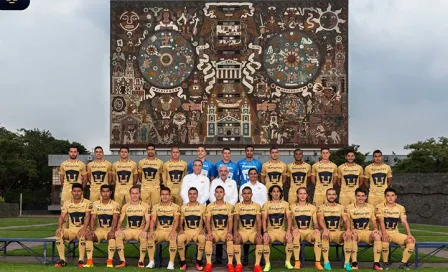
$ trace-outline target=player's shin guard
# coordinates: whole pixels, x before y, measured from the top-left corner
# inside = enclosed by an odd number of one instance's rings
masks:
[[[388,262],[389,254],[389,242],[382,242],[382,256],[383,262]]]
[[[255,265],[260,265],[260,263],[263,253],[263,245],[256,245],[255,260]]]
[[[206,243],[205,239],[205,235],[199,235],[198,238],[198,247],[197,260],[202,260],[205,247],[205,243]]]
[[[322,240],[322,256],[323,254],[324,263],[330,262],[329,261],[329,240]]]
[[[301,244],[299,236],[295,236],[293,240],[293,249],[295,261],[299,261],[300,259],[300,252]],[[285,261],[289,261],[291,260],[287,260]]]
[[[147,252],[148,244],[148,240],[145,238],[143,238],[139,237],[139,245],[140,253],[139,262],[144,262],[145,256]]]
[[[79,237],[79,242],[78,240],[79,244],[78,246],[79,252],[79,260],[85,261],[84,260],[86,248],[86,241],[85,237],[81,236],[83,237]]]
[[[169,262],[171,263],[174,263],[175,255],[176,257],[177,244],[175,239],[169,241],[169,260],[170,258]]]
[[[178,251],[179,257],[181,261],[185,261],[185,241],[186,243],[185,235],[179,235],[178,238]]]
[[[382,249],[382,245],[381,241],[374,241],[373,249],[374,261],[376,263],[378,263],[380,261]]]
[[[64,242],[62,237],[57,237],[56,240],[56,245],[59,255],[59,257],[60,259],[65,261],[65,247]]]
[[[413,243],[408,243],[410,244],[406,244],[406,246],[403,252],[402,261],[402,263],[407,263],[413,252],[415,247],[415,244]]]
[[[93,241],[86,241],[86,246],[85,248],[88,261],[89,259],[93,259]]]
[[[206,259],[207,264],[211,264],[213,262],[211,261],[212,257],[213,245],[212,241],[206,241],[205,245],[205,249]]]
[[[116,240],[114,239],[109,239],[108,242],[108,259],[111,260],[113,259],[115,253],[116,247]]]
[[[352,240],[348,240],[344,241],[344,247],[343,245],[344,251],[345,261],[346,265],[348,263],[350,263],[350,257],[352,253]]]
[[[358,241],[354,240],[352,240],[351,258],[352,263],[353,262],[357,262],[358,246]]]
[[[242,264],[241,261],[241,245],[239,244],[234,244],[233,246],[235,259],[237,264]]]
[[[148,240],[148,245],[147,250],[148,248],[148,254],[149,260],[150,262],[154,262],[154,259],[156,247],[154,240]]]
[[[320,235],[315,235],[314,248],[315,260],[316,262],[320,262],[322,253],[322,243]]]
[[[266,266],[268,264],[270,264],[270,245],[264,245],[263,248],[263,254]]]
[[[291,243],[286,243],[285,252],[286,250],[286,262],[290,262],[292,254],[293,254],[293,244]]]
[[[233,264],[234,248],[233,241],[227,241],[226,243],[226,247],[228,258],[228,264]]]
[[[118,255],[120,259],[120,261],[125,261],[124,249],[124,245],[123,236],[117,236],[116,239],[116,248]]]

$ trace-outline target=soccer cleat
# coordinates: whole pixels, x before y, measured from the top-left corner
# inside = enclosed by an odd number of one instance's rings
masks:
[[[328,262],[324,263],[324,267],[323,265],[324,270],[332,270],[330,263],[331,262]]]
[[[150,261],[146,267],[147,268],[154,268],[155,266],[155,265],[154,261]]]
[[[188,265],[184,264],[180,266],[179,269],[182,270],[186,271],[187,270],[187,266]]]
[[[114,267],[118,268],[125,267],[127,266],[127,265],[126,261],[120,261],[120,263]]]
[[[324,270],[324,269],[321,264],[320,262],[315,262],[315,269],[320,270]]]
[[[196,260],[196,264],[195,267],[197,271],[202,271],[203,269],[203,265],[202,260]]]
[[[348,263],[347,262],[344,266],[344,269],[347,271],[352,271],[352,268],[350,264]]]
[[[374,263],[373,268],[373,269],[378,271],[382,271],[383,269],[380,265],[379,263]]]
[[[383,265],[384,270],[389,270],[390,266],[390,263],[388,262],[384,262]]]
[[[264,272],[269,272],[271,269],[271,264],[269,263],[267,263],[264,268],[263,271]]]
[[[407,262],[406,263],[402,263],[398,268],[398,269],[409,270],[410,270],[411,266],[411,264]]]
[[[254,265],[254,272],[262,272],[262,269],[260,265]]]
[[[169,270],[174,270],[174,263],[170,262],[169,261],[167,268]]]
[[[235,272],[242,272],[243,271],[243,267],[242,264],[237,264],[235,268]]]
[[[107,262],[107,267],[112,268],[113,266],[113,260],[112,259],[108,259]]]
[[[228,272],[235,272],[235,268],[234,268],[233,264],[228,264],[227,267]]]
[[[79,268],[83,268],[84,266],[84,261],[80,260],[79,260],[77,264],[78,269]]]
[[[144,268],[145,267],[144,262],[138,262],[138,267],[140,268]]]
[[[358,265],[354,266],[352,264],[352,270],[359,270],[359,269]],[[382,269],[381,268],[381,270],[382,270]]]
[[[288,269],[293,269],[294,268],[291,264],[290,262],[285,262],[285,268]]]
[[[212,270],[212,264],[211,263],[207,263],[204,270],[206,272],[211,272]]]
[[[64,267],[68,264],[65,262],[65,260],[60,259],[55,265],[55,267]]]
[[[301,267],[301,262],[299,261],[295,261],[294,269],[297,270],[299,270]]]
[[[94,267],[94,264],[92,259],[88,259],[87,262],[83,267],[88,267],[86,268],[93,267]]]

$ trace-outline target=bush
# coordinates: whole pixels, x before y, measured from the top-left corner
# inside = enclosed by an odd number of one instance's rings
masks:
[[[0,196],[0,203],[4,203],[5,202],[4,198]]]

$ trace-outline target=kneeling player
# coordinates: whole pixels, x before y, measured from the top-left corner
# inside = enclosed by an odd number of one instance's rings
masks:
[[[83,199],[83,188],[81,183],[74,183],[72,186],[72,199],[68,200],[63,204],[61,214],[58,221],[58,228],[56,232],[56,246],[59,253],[60,259],[54,267],[61,267],[66,266],[65,255],[65,249],[64,240],[68,242],[78,238],[79,244],[78,248],[79,250],[79,256],[78,267],[84,267],[85,243],[85,238],[86,230],[89,224],[90,216],[92,205],[88,199]],[[69,217],[69,228],[64,230],[63,226],[67,214]]]
[[[301,269],[300,258],[300,249],[302,240],[314,244],[315,262],[315,268],[319,270],[324,270],[320,262],[321,256],[321,249],[322,245],[320,232],[318,228],[319,225],[317,220],[316,209],[314,205],[307,203],[308,194],[305,187],[299,187],[296,192],[297,196],[296,197],[297,201],[290,206],[291,214],[293,221],[293,228],[292,232],[293,236],[293,244],[295,260],[295,264],[294,269]],[[290,263],[290,259],[286,261]]]
[[[140,251],[140,255],[138,263],[138,267],[143,268],[144,266],[144,260],[147,249],[147,232],[150,220],[149,209],[148,204],[140,200],[140,186],[135,185],[130,188],[130,202],[125,204],[122,208],[120,217],[117,225],[116,238],[116,247],[120,260],[120,264],[116,265],[116,267],[125,267],[126,263],[124,251],[124,241],[135,240],[139,240]],[[124,230],[121,230],[122,223],[127,216],[128,227]]]
[[[185,247],[191,240],[197,244],[198,250],[196,264],[196,270],[201,271],[203,267],[202,259],[205,247],[205,231],[203,227],[205,216],[206,206],[197,202],[198,195],[198,191],[195,187],[191,187],[188,191],[189,202],[181,207],[181,220],[179,226],[178,245],[178,249],[180,260],[180,270],[187,270],[187,266],[185,260]]]
[[[265,267],[263,271],[271,271],[270,256],[270,247],[275,240],[284,244],[286,241],[286,256],[285,267],[288,269],[293,269],[293,267],[288,261],[291,257],[293,252],[293,248],[291,230],[291,221],[289,205],[287,202],[282,200],[283,194],[281,187],[277,185],[273,185],[269,189],[268,193],[269,201],[264,204],[262,210],[262,221],[264,233],[263,238],[264,249],[263,253],[265,262]],[[287,229],[285,232],[285,218],[287,222]]]
[[[382,254],[385,269],[387,270],[390,266],[388,262],[389,248],[389,243],[392,242],[401,246],[405,247],[402,258],[402,263],[399,268],[402,269],[409,270],[411,265],[407,262],[415,249],[415,239],[411,234],[410,228],[407,220],[405,208],[403,206],[396,203],[397,194],[393,188],[387,188],[385,191],[386,202],[376,206],[376,215],[380,222],[382,232],[383,246],[383,256]],[[401,221],[402,225],[405,229],[407,234],[405,235],[398,232],[398,222]]]
[[[336,199],[337,197],[335,189],[331,188],[326,191],[326,199],[327,203],[319,206],[317,216],[318,216],[319,224],[322,230],[322,250],[324,261],[324,270],[331,270],[331,266],[329,260],[329,248],[330,242],[341,244],[344,243],[345,262],[344,266],[345,270],[350,271],[352,270],[350,263],[349,263],[352,250],[352,244],[350,231],[341,231],[341,221],[343,221],[346,229],[349,230],[349,224],[345,208],[341,205],[336,203]]]
[[[251,243],[256,245],[255,262],[254,271],[257,272],[261,271],[260,262],[263,252],[262,238],[261,231],[262,226],[260,213],[261,209],[260,205],[252,201],[252,189],[249,187],[245,187],[242,191],[243,202],[237,203],[234,210],[234,254],[237,264],[235,271],[238,272],[242,272],[243,268],[241,261],[241,245],[249,241]]]
[[[215,193],[216,201],[209,204],[206,211],[206,226],[207,232],[205,250],[207,262],[204,271],[207,272],[212,272],[212,261],[211,263],[213,248],[213,243],[220,242],[226,242],[226,248],[228,256],[228,272],[234,272],[233,261],[233,241],[232,230],[233,222],[232,213],[233,207],[231,204],[224,201],[225,192],[223,186],[217,186],[215,189]]]
[[[364,188],[357,188],[355,191],[356,202],[347,206],[348,216],[351,227],[352,241],[352,269],[358,270],[357,256],[358,252],[358,242],[362,242],[370,244],[373,244],[374,263],[373,268],[376,270],[383,270],[379,263],[382,250],[381,235],[378,230],[375,216],[374,207],[366,202],[367,192]],[[373,226],[373,231],[370,230],[370,226]]]
[[[87,258],[87,263],[84,267],[94,267],[93,258],[93,240],[99,243],[103,240],[108,240],[108,252],[107,267],[113,267],[113,258],[115,253],[116,247],[115,233],[119,215],[120,213],[120,207],[118,203],[112,200],[111,201],[112,186],[108,185],[103,185],[100,187],[101,199],[93,203],[93,209],[91,214],[90,227],[90,231],[87,236],[86,248]]]
[[[149,263],[146,268],[152,268],[155,266],[154,259],[156,243],[157,244],[164,241],[169,242],[169,261],[167,269],[174,270],[174,263],[177,247],[177,243],[176,241],[177,235],[176,231],[178,226],[180,211],[180,207],[176,204],[171,202],[171,192],[169,188],[163,187],[160,192],[160,204],[156,204],[152,209],[151,217],[150,230],[148,237],[148,249]],[[157,221],[156,232],[154,232],[154,227]]]

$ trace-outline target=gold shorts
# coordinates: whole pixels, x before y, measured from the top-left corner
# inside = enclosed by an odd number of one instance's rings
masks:
[[[317,207],[326,203],[326,195],[314,194],[313,201],[313,205],[315,205]]]
[[[169,230],[156,230],[154,233],[154,243],[165,242],[163,241],[168,242],[170,241],[169,236],[171,229],[167,229]]]
[[[257,232],[255,231],[241,231],[240,229],[239,234],[241,235],[242,243],[251,242],[249,243],[255,244],[255,240]]]
[[[279,230],[273,229],[275,230],[268,230],[268,232],[267,232],[270,238],[270,242],[271,244],[276,241],[283,243],[285,243],[286,239],[285,240],[286,231],[283,229],[277,229]]]
[[[194,230],[196,231],[191,231],[191,230],[189,231],[184,231],[184,233],[179,235],[178,236],[178,241],[181,242],[187,243],[192,242],[194,242],[198,244],[201,243],[205,243],[205,234],[201,234],[200,231]]]
[[[357,230],[358,236],[358,242],[362,242],[370,244],[372,244],[372,242],[370,240],[371,235],[372,231],[368,230]]]
[[[350,193],[343,193],[339,195],[339,204],[346,207],[347,206],[353,203],[356,203],[356,200],[354,192],[352,193],[354,194]]]
[[[146,203],[151,206],[153,206],[160,203],[160,187],[142,187],[141,190],[141,195],[142,201]]]
[[[387,231],[387,233],[389,237],[391,243],[394,243],[401,246],[404,246],[407,235],[394,231]]]
[[[62,239],[67,242],[71,241],[75,239],[79,239],[81,237],[77,235],[79,231],[82,227],[70,227],[66,229],[63,229],[63,235]]]
[[[116,187],[116,191],[114,193],[114,201],[116,201],[120,206],[121,208],[125,203],[129,203],[130,201],[130,197],[129,188],[131,187],[121,185],[117,185]]]
[[[314,230],[312,229],[306,229],[302,230],[299,230],[300,234],[300,240],[302,241],[306,241],[310,243],[314,243]]]
[[[227,242],[227,241],[226,237],[228,232],[226,228],[225,230],[212,230],[212,233],[214,238],[214,242]]]
[[[339,244],[343,244],[344,241],[342,236],[344,232],[345,231],[337,230],[335,231],[329,231],[329,240],[330,244],[332,242]]]
[[[110,231],[110,229],[97,228],[94,232],[95,235],[97,240],[97,243],[101,243],[101,241],[106,240],[108,240],[108,234]]]
[[[384,202],[385,200],[385,199],[384,195],[379,195],[369,194],[367,202],[375,207],[380,204]]]
[[[142,233],[143,229],[126,229],[122,231],[123,235],[123,240],[127,241],[131,240],[135,240],[139,241],[141,233]]]

